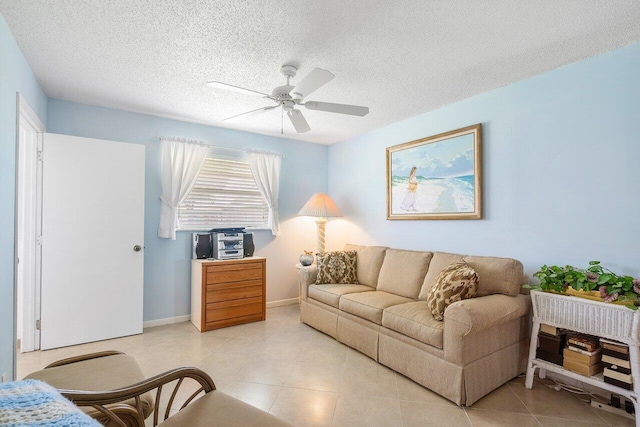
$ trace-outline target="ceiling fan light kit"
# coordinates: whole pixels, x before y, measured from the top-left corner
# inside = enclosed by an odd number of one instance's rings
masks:
[[[285,85],[276,87],[270,95],[265,93],[221,82],[213,81],[207,82],[207,86],[251,95],[258,95],[274,102],[278,105],[263,107],[222,119],[223,122],[241,117],[262,113],[281,107],[281,133],[283,133],[283,117],[285,111],[297,133],[304,133],[310,131],[310,127],[301,111],[294,107],[304,105],[307,109],[362,117],[368,114],[370,108],[361,106],[312,101],[305,101],[303,99],[336,77],[329,71],[316,67],[295,86],[290,85],[290,79],[295,77],[297,73],[297,68],[289,64],[281,65],[280,72],[287,80]]]

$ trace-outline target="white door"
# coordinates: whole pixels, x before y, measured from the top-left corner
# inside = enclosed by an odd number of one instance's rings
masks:
[[[43,171],[42,287],[41,296],[41,350],[141,333],[143,321],[143,269],[144,191],[145,146],[140,145],[46,133],[44,138]]]
[[[18,152],[17,182],[18,186],[16,203],[17,207],[16,224],[16,250],[18,261],[16,272],[16,326],[17,338],[21,341],[20,352],[27,352],[39,349],[40,335],[36,327],[40,314],[40,248],[37,244],[37,238],[41,231],[41,164],[38,160],[38,152],[42,146],[42,136],[45,128],[23,98],[19,95],[18,100],[19,107]]]

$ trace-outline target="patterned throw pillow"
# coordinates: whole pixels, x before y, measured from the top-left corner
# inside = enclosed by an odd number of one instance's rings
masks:
[[[357,251],[336,251],[334,252],[328,252],[317,255],[317,263],[318,271],[316,284],[357,284]]]
[[[433,316],[437,320],[442,321],[444,313],[447,307],[455,302],[475,296],[478,286],[479,279],[476,271],[465,262],[461,261],[452,264],[441,271],[437,277],[434,285],[429,291],[427,302]]]

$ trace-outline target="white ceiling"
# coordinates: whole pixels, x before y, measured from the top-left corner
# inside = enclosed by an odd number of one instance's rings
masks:
[[[272,135],[280,135],[279,110],[233,122],[221,122],[222,118],[272,104],[260,98],[207,87],[205,81],[216,80],[264,92],[286,83],[278,68],[286,62],[299,66],[299,73],[293,84],[315,67],[328,69],[337,77],[310,96],[310,100],[370,106],[370,114],[363,118],[302,109],[313,131],[297,135],[285,117],[285,137],[325,144],[334,143],[507,84],[640,40],[640,4],[639,0],[447,1],[297,0],[216,1],[100,0],[0,0],[0,10],[44,91],[50,97]]]

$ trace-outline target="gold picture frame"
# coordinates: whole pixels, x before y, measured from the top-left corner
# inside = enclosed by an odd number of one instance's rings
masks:
[[[482,123],[386,148],[387,172],[387,220],[409,220],[482,219]]]

